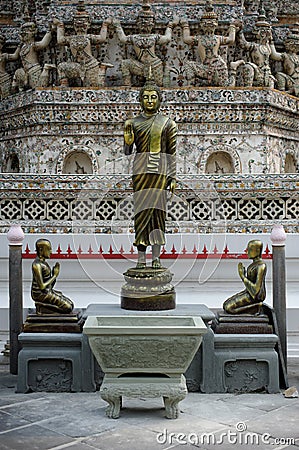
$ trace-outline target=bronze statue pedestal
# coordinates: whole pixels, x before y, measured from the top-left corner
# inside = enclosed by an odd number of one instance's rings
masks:
[[[175,309],[176,305],[175,301],[176,295],[173,285],[171,283],[173,275],[168,269],[164,268],[155,269],[150,267],[146,267],[142,269],[136,268],[127,269],[129,270],[123,274],[126,282],[122,287],[121,292],[121,308],[126,310],[149,311],[158,311]]]
[[[60,314],[56,313],[48,314],[37,314],[29,313],[23,326],[23,331],[26,333],[81,333],[83,328],[84,322],[81,311],[75,311],[69,314]]]
[[[273,328],[269,322],[268,316],[264,314],[257,315],[245,314],[229,314],[223,311],[221,311],[216,314],[216,318],[212,325],[213,333],[220,334],[273,334]]]

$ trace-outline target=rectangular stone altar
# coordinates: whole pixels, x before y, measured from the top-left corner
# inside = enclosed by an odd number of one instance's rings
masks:
[[[147,315],[160,316],[200,316],[207,326],[207,331],[204,335],[202,343],[185,374],[188,390],[194,392],[210,393],[229,392],[255,392],[264,390],[270,393],[279,392],[279,381],[278,360],[275,348],[278,338],[276,334],[223,334],[215,335],[210,326],[215,317],[214,313],[202,304],[181,304],[175,310],[152,312],[147,312]],[[86,337],[79,333],[22,333],[19,338],[23,348],[19,355],[19,370],[17,392],[46,391],[78,391],[89,392],[97,390],[102,383],[104,375],[93,356]],[[122,310],[118,304],[90,304],[84,312],[85,319],[89,316],[143,316],[144,312]]]

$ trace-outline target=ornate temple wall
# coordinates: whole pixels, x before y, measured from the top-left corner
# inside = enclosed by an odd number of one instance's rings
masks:
[[[254,43],[256,30],[265,22],[272,26],[274,42],[278,51],[285,51],[284,42],[299,17],[297,1],[279,2],[235,0],[212,1],[211,11],[207,14],[207,2],[163,1],[149,3],[156,20],[155,33],[164,34],[169,20],[179,17],[172,27],[172,38],[168,44],[156,46],[156,54],[163,62],[164,71],[163,110],[177,121],[179,130],[178,147],[178,172],[192,174],[219,174],[298,173],[298,99],[283,92],[277,92],[265,83],[255,81],[252,87],[244,88],[243,65],[237,67],[235,86],[204,87],[208,80],[188,79],[187,61],[198,61],[197,47],[185,43],[183,37],[183,21],[188,20],[191,36],[201,34],[200,19],[205,16],[217,17],[217,33],[223,40],[230,32],[230,23],[236,23],[238,31],[242,28],[248,41]],[[75,36],[73,19],[78,13],[78,4],[70,1],[51,0],[44,2],[29,0],[16,0],[11,3],[3,1],[0,18],[0,30],[4,37],[4,52],[12,53],[19,42],[20,26],[32,19],[37,24],[35,42],[42,38],[50,26],[52,36],[49,44],[38,53],[38,60],[43,68],[49,63],[47,87],[32,89],[18,87],[19,92],[3,97],[0,109],[0,168],[1,172],[59,174],[63,173],[92,174],[130,173],[130,160],[122,155],[122,125],[125,119],[139,112],[137,87],[143,84],[142,78],[133,76],[132,87],[123,87],[122,61],[126,58],[136,58],[132,46],[123,44],[118,37],[116,24],[108,25],[107,40],[102,44],[92,45],[92,54],[99,62],[112,65],[107,68],[103,87],[71,86],[59,86],[58,70],[61,63],[75,60],[67,45],[58,45],[57,24],[53,26],[53,16],[63,24],[65,36]],[[141,4],[133,0],[125,4],[113,1],[85,1],[81,14],[90,16],[90,34],[98,34],[104,20],[110,17],[120,21],[126,34],[138,33],[136,21],[141,10]],[[230,64],[246,58],[246,51],[241,48],[237,38],[233,45],[219,46],[219,56],[230,72]],[[6,69],[11,81],[15,72],[20,66],[20,60],[12,61],[7,58]],[[281,62],[269,60],[273,74],[282,69]]]
[[[19,172],[49,174],[75,173],[80,174],[131,174],[131,158],[123,155],[123,124],[126,119],[135,115],[139,112],[138,93],[137,89],[125,90],[121,88],[92,90],[87,88],[77,89],[52,89],[48,88],[22,93],[3,99],[0,108],[0,116],[2,120],[0,149],[2,173],[12,171]],[[244,174],[298,172],[299,155],[298,150],[299,129],[298,99],[274,90],[262,89],[180,88],[182,89],[163,89],[164,104],[161,109],[178,123],[177,173],[200,174],[223,174],[227,173]],[[13,155],[17,155],[19,163],[15,170],[11,168]]]

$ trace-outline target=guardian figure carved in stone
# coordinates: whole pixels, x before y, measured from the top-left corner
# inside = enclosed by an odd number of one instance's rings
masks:
[[[244,85],[247,86],[268,87],[273,88],[275,84],[275,78],[271,72],[270,59],[280,61],[280,55],[275,48],[272,35],[271,25],[267,22],[263,8],[262,10],[261,8],[259,17],[255,25],[255,35],[258,42],[248,42],[245,38],[242,30],[238,33],[237,42],[238,46],[247,51],[249,61],[244,65],[243,70]]]
[[[107,67],[114,67],[108,63],[100,63],[92,53],[92,45],[102,44],[106,41],[108,26],[112,23],[112,19],[108,19],[103,22],[99,35],[88,34],[88,30],[90,26],[90,18],[84,6],[84,2],[80,1],[77,8],[77,11],[73,19],[73,25],[76,35],[65,36],[64,24],[55,17],[54,23],[57,27],[57,41],[58,45],[63,45],[69,47],[71,55],[70,60],[62,62],[58,64],[58,77],[61,86],[78,86],[81,82],[84,87],[101,87],[105,86],[105,78]]]
[[[0,98],[2,99],[8,96],[11,92],[11,78],[10,74],[6,72],[6,63],[9,61],[13,61],[18,59],[20,50],[19,46],[13,54],[5,53],[2,52],[3,47],[5,43],[5,39],[3,35],[1,33],[0,35]]]
[[[286,39],[285,44],[286,53],[280,53],[280,57],[284,71],[276,73],[277,87],[279,90],[288,92],[288,93],[299,97],[299,28],[298,25]]]
[[[142,76],[143,80],[148,78],[150,67],[152,72],[152,76],[155,82],[158,86],[162,86],[168,83],[164,77],[164,69],[162,60],[156,54],[156,46],[168,44],[171,40],[173,27],[178,24],[178,21],[173,21],[168,24],[164,35],[154,34],[152,31],[155,24],[155,16],[148,3],[143,3],[141,11],[138,16],[137,23],[139,34],[129,35],[125,35],[120,23],[117,19],[113,21],[115,26],[117,35],[121,43],[132,45],[136,55],[136,59],[132,58],[124,59],[121,64],[121,68],[123,80],[123,85],[128,86],[132,86],[132,75]]]
[[[186,72],[187,78],[194,86],[196,77],[200,79],[200,84],[210,86],[227,86],[235,84],[235,79],[231,83],[229,76],[228,63],[219,55],[220,46],[225,46],[232,45],[235,41],[237,25],[232,23],[229,27],[229,34],[227,37],[216,35],[215,32],[218,25],[218,18],[210,0],[209,0],[204,13],[201,18],[200,24],[202,30],[202,34],[195,36],[191,36],[188,21],[184,19],[180,21],[183,31],[183,41],[187,44],[192,45],[197,45],[197,49],[200,62],[197,62],[188,60],[186,63]],[[235,72],[240,64],[245,63],[242,61],[231,62],[231,70]]]
[[[16,70],[13,78],[12,87],[12,91],[22,91],[27,88],[46,87],[48,86],[50,69],[55,68],[55,65],[49,64],[44,64],[44,67],[42,68],[39,61],[38,53],[49,46],[52,36],[51,29],[46,33],[41,41],[35,41],[35,37],[37,30],[36,23],[28,21],[21,26],[20,36],[21,40],[21,44],[18,48],[18,56],[20,57],[22,64],[22,68]]]

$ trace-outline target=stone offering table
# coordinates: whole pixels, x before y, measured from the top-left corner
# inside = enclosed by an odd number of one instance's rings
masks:
[[[110,418],[119,418],[122,396],[133,397],[163,397],[167,418],[173,419],[178,417],[178,404],[187,394],[186,380],[183,374],[188,368],[202,341],[202,335],[208,331],[201,317],[171,316],[129,315],[131,316],[89,316],[84,326],[83,332],[88,336],[90,346],[95,357],[105,374],[100,391],[102,398],[109,403],[106,413]]]

